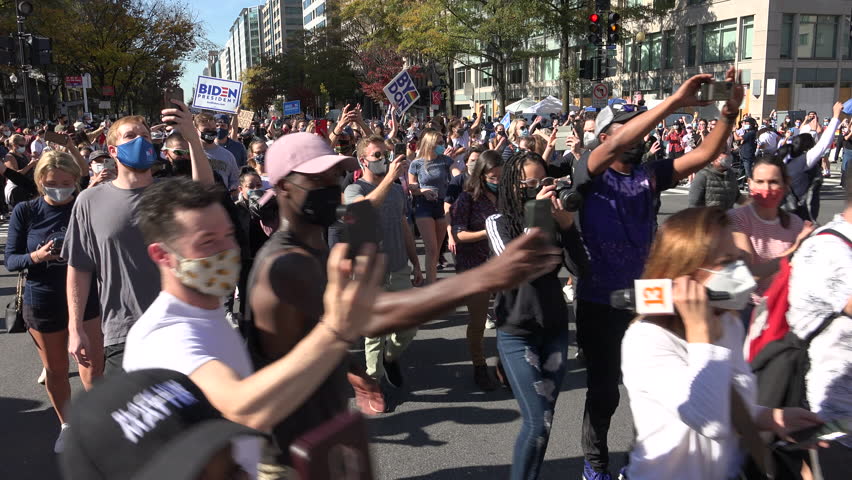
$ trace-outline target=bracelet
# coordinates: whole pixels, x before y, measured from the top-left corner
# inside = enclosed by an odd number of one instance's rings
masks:
[[[340,332],[321,319],[317,322],[322,325],[330,332],[331,332],[336,339],[348,345],[354,343],[354,340],[349,340],[344,337]]]

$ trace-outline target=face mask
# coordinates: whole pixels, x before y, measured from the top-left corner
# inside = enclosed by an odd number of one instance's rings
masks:
[[[522,128],[520,131],[520,135],[521,137],[525,137],[529,135],[529,129],[527,128]]]
[[[265,193],[265,189],[252,189],[247,192],[247,196],[250,200],[259,201],[261,197],[262,198]]]
[[[301,211],[303,217],[306,222],[324,227],[332,225],[337,220],[337,208],[341,202],[341,190],[338,185],[331,186],[308,190]]]
[[[17,153],[22,154],[26,151],[26,147],[16,147],[16,151]]]
[[[439,145],[435,147],[435,151],[436,155],[443,155],[446,149],[446,146],[444,145]]]
[[[91,165],[91,169],[93,174],[96,175],[100,174],[104,169],[105,168],[103,163],[92,163]]]
[[[375,175],[379,176],[383,176],[387,173],[388,169],[388,163],[386,159],[382,159],[384,160],[368,161],[367,160],[366,165],[367,169]]]
[[[701,269],[713,273],[705,282],[704,286],[713,291],[728,293],[731,298],[727,300],[721,300],[709,301],[710,306],[723,309],[734,310],[741,310],[747,306],[752,292],[754,292],[757,286],[752,274],[745,262],[741,260],[726,264],[722,269],[717,271],[705,269]]]
[[[499,184],[497,184],[489,182],[485,182],[485,184],[489,191],[496,194],[498,190],[499,186]]]
[[[823,126],[828,126],[829,122],[828,121],[824,121],[823,124]]]
[[[744,126],[743,124],[743,129],[746,130],[747,130],[751,129],[751,125],[749,124],[745,124]]]
[[[217,128],[216,133],[216,138],[220,140],[228,137],[228,129],[224,128]]]
[[[76,189],[73,187],[62,188],[58,188],[48,187],[42,186],[46,196],[55,202],[59,203],[63,202],[72,196]]]
[[[203,294],[218,297],[224,297],[232,293],[238,281],[240,270],[240,252],[238,248],[232,248],[209,257],[194,259],[184,258],[170,249],[166,249],[178,258],[178,266],[171,270],[178,278],[183,285],[198,291]]]
[[[733,164],[733,159],[731,155],[727,155],[721,160],[720,161],[720,167],[726,170],[732,168]]]
[[[205,142],[209,144],[209,143],[213,143],[217,137],[217,131],[212,129],[208,129],[210,130],[203,130],[200,134],[200,138]]]
[[[663,128],[663,124],[661,123],[660,122],[657,126],[658,129],[662,129]]]
[[[133,140],[124,144],[117,146],[117,156],[119,161],[124,165],[131,168],[139,170],[149,170],[156,160],[154,152],[153,145],[146,138],[139,136]]]
[[[542,187],[524,187],[524,196],[526,200],[531,200],[535,199],[537,195],[540,191]]]
[[[583,135],[583,143],[586,147],[590,145],[594,142],[596,137],[595,138],[594,132],[584,132]]]
[[[475,166],[475,162],[472,162],[468,164],[466,168],[468,174],[472,174],[474,170]]]
[[[635,146],[629,150],[625,151],[622,155],[622,160],[623,162],[635,165],[641,164],[645,153],[644,143],[640,143]]]
[[[186,158],[177,158],[172,161],[173,174],[177,176],[191,176],[192,172],[191,160]]]
[[[750,195],[751,197],[757,205],[763,208],[777,208],[780,204],[785,194],[782,189],[776,189],[772,190],[766,189],[750,189]]]

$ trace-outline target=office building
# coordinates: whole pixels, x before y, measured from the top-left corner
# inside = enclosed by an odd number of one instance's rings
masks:
[[[229,37],[224,48],[220,54],[220,62],[222,77],[233,80],[239,80],[242,72],[248,68],[260,63],[262,39],[262,34],[260,18],[261,5],[243,8],[231,27],[229,33]]]
[[[303,15],[302,0],[267,0],[261,9],[262,46],[261,50],[262,56],[270,56],[282,54],[288,48],[288,40],[303,30]]]
[[[328,0],[303,0],[302,4],[303,12],[303,25],[305,30],[312,30],[316,28],[321,28],[326,26],[327,22],[327,16]]]

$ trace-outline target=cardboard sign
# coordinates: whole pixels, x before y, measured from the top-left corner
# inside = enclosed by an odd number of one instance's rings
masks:
[[[293,101],[283,102],[283,115],[297,115],[301,113],[301,107],[300,100]]]
[[[250,129],[254,116],[254,112],[252,111],[241,110],[238,115],[238,127],[244,130]]]
[[[402,115],[419,99],[420,95],[407,70],[403,70],[387,85],[385,86],[383,90],[392,105],[396,107],[398,115]]]
[[[636,308],[636,313],[642,315],[649,315],[670,314],[674,313],[674,308],[672,294],[672,279],[645,279],[643,280],[635,280],[634,284]]]
[[[198,78],[193,101],[193,106],[197,108],[232,114],[236,112],[239,107],[242,90],[242,82],[204,76],[199,76]]]

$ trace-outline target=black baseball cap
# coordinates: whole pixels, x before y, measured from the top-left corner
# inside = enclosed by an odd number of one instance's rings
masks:
[[[186,376],[178,372],[162,369],[149,369],[105,378],[73,402],[64,447],[60,460],[63,476],[67,480],[195,480],[213,456],[237,437],[250,436],[267,436],[261,432],[225,419],[209,402],[199,388]]]
[[[586,145],[587,148],[593,148],[599,145],[599,135],[607,130],[612,124],[622,124],[626,123],[633,118],[643,113],[646,110],[640,110],[632,109],[629,111],[622,109],[617,109],[612,106],[607,106],[601,110],[595,118],[595,139],[590,145]]]

